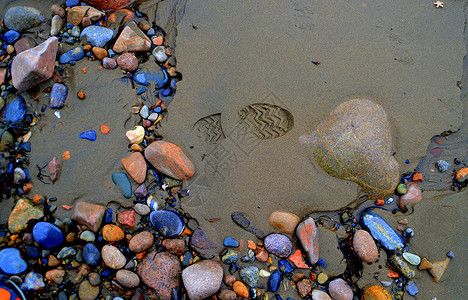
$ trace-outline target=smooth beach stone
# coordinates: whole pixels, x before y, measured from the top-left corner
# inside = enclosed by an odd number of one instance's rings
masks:
[[[332,298],[325,292],[318,289],[313,289],[311,294],[312,296],[312,300],[332,300]]]
[[[90,131],[86,131],[79,134],[79,138],[81,139],[85,139],[91,141],[95,141],[97,137],[96,131],[92,130],[88,130]]]
[[[43,218],[44,214],[42,209],[34,205],[27,200],[21,197],[17,202],[12,210],[8,219],[8,227],[9,231],[13,234],[19,233],[26,229],[28,221],[32,219],[38,219]]]
[[[190,266],[183,270],[182,275],[182,279],[189,298],[193,300],[199,300],[207,298],[216,293],[220,288],[223,277],[223,267],[218,262],[210,260],[204,260]]]
[[[321,122],[313,134],[300,137],[300,143],[308,147],[313,158],[330,176],[352,181],[360,185],[370,199],[384,198],[392,194],[400,178],[398,163],[392,154],[392,140],[390,126],[385,112],[381,106],[369,100],[361,99],[353,99],[339,105],[330,115],[328,119]]]
[[[223,242],[223,245],[226,247],[233,247],[237,248],[239,246],[239,242],[233,238],[231,237],[226,237]]]
[[[191,178],[194,174],[194,165],[185,154],[181,148],[174,144],[160,140],[152,143],[146,148],[144,154],[146,159],[159,171],[168,176],[178,180],[186,180]]]
[[[258,267],[254,266],[246,266],[248,267],[243,267],[240,272],[240,275],[243,282],[247,285],[253,288],[257,286],[259,278],[259,271]]]
[[[68,94],[68,88],[64,85],[60,83],[55,83],[52,88],[50,102],[50,107],[54,109],[61,109],[63,106]]]
[[[81,33],[81,31],[79,27],[78,26],[74,26],[72,29],[71,34],[71,36],[76,38],[80,37]]]
[[[101,225],[104,215],[106,208],[103,206],[82,201],[76,203],[74,209],[73,208],[72,220],[76,221],[80,225],[86,225],[89,229],[95,233],[97,233]]]
[[[37,46],[37,42],[33,39],[30,37],[22,37],[14,43],[14,47],[17,55],[21,53],[22,52],[35,47]]]
[[[144,251],[151,247],[154,241],[154,237],[152,233],[148,231],[144,231],[139,233],[133,237],[132,238],[129,243],[129,247],[130,251],[137,253],[143,252]]]
[[[406,212],[408,208],[421,201],[422,198],[421,193],[422,193],[420,187],[419,189],[419,184],[413,182],[408,185],[408,189],[407,192],[399,197],[398,204],[399,208],[403,211]]]
[[[35,47],[25,50],[18,54],[13,60],[11,67],[11,74],[14,87],[20,91],[25,91],[51,78],[54,74],[56,54],[58,47],[58,40],[56,37],[52,37]]]
[[[83,249],[83,258],[85,262],[89,265],[93,266],[98,264],[101,258],[101,255],[99,251],[95,245],[91,243],[89,243],[85,245]]]
[[[136,182],[142,184],[145,180],[147,171],[147,167],[145,159],[141,153],[139,152],[133,152],[130,156],[121,160],[122,165],[129,174]]]
[[[78,61],[84,58],[85,54],[85,52],[83,48],[81,47],[76,47],[66,52],[60,56],[59,61],[62,64],[67,64],[69,63]]]
[[[429,272],[433,278],[434,281],[438,283],[441,281],[442,277],[446,270],[451,259],[447,257],[444,261],[433,262],[432,267],[429,271]]]
[[[91,243],[95,241],[95,235],[92,231],[88,230],[86,230],[80,234],[80,239],[84,241],[90,242]]]
[[[379,286],[371,286],[367,288],[366,288],[363,293],[361,299],[364,300],[392,300],[393,298],[388,291],[386,291],[383,287]]]
[[[281,280],[281,274],[279,270],[276,270],[272,272],[268,280],[268,288],[271,292],[276,293],[278,290],[280,286]]]
[[[238,257],[238,253],[234,250],[230,249],[223,255],[221,259],[223,263],[227,264],[231,264],[237,261]]]
[[[113,58],[105,57],[102,60],[102,64],[105,69],[115,69],[117,67],[117,63]]]
[[[95,22],[105,16],[105,13],[104,13],[93,7],[89,6],[76,6],[71,8],[68,12],[67,17],[67,22],[70,23],[75,26],[79,26],[85,18],[86,17],[91,21]]]
[[[117,63],[119,67],[126,71],[128,71],[132,72],[137,70],[138,68],[138,61],[137,57],[133,54],[128,52],[121,54],[117,59]]]
[[[158,297],[162,300],[173,300],[173,289],[180,287],[181,273],[181,262],[177,256],[164,252],[157,253],[154,251],[147,254],[138,265],[137,272],[144,284],[153,289]]]
[[[308,279],[304,279],[296,283],[297,290],[299,294],[302,298],[304,298],[311,292],[312,288],[311,281]]]
[[[24,170],[18,167],[16,168],[15,168],[13,173],[14,177],[14,179],[13,183],[16,185],[18,185],[23,182],[26,178],[26,174]]]
[[[186,248],[184,240],[178,239],[164,239],[162,244],[166,249],[169,252],[175,255],[181,255],[185,253]]]
[[[57,181],[58,177],[60,173],[60,165],[61,165],[59,160],[57,157],[53,157],[53,159],[49,162],[48,166],[49,176],[51,181],[53,182]]]
[[[102,248],[101,252],[101,256],[106,266],[107,266],[113,269],[121,269],[125,266],[126,260],[125,256],[122,253],[119,249],[111,245],[106,245]]]
[[[129,52],[145,52],[151,49],[151,42],[149,38],[139,29],[135,22],[132,21],[124,28],[115,42],[112,48],[114,52],[118,53]]]
[[[126,198],[130,198],[132,195],[132,188],[131,183],[126,174],[121,172],[117,172],[112,174],[112,178],[113,182],[121,188],[123,195]]]
[[[283,259],[282,259],[278,261],[278,267],[280,271],[281,272],[285,274],[290,273],[293,271],[294,271],[294,269],[288,261],[289,260]]]
[[[98,47],[93,47],[91,50],[93,54],[97,59],[101,60],[106,57],[107,57],[108,53],[107,53],[106,49]]]
[[[116,278],[119,283],[126,288],[134,288],[138,286],[140,282],[140,279],[137,274],[128,270],[119,270],[116,274]]]
[[[68,257],[76,255],[77,252],[76,251],[73,247],[65,247],[61,249],[57,255],[57,258],[60,260],[64,259]]]
[[[300,222],[300,218],[296,215],[292,213],[281,211],[274,211],[274,212],[270,214],[269,221],[270,225],[275,228],[279,229],[284,233],[288,234],[292,234],[294,233],[297,226]]]
[[[14,275],[19,274],[23,272],[27,269],[27,264],[21,257],[19,249],[14,248],[5,248],[0,251],[0,269],[5,273],[10,275]]]
[[[133,208],[139,215],[144,216],[150,213],[151,212],[150,208],[146,205],[145,204],[137,203]]]
[[[354,250],[359,257],[364,261],[368,263],[374,263],[378,258],[378,250],[374,240],[368,232],[364,230],[357,230],[353,237],[353,246]]]
[[[43,247],[48,248],[52,248],[62,243],[64,239],[64,235],[63,234],[58,227],[50,223],[46,222],[38,222],[33,229],[33,235],[35,240]]]
[[[193,247],[206,250],[209,249],[216,249],[217,247],[215,243],[206,237],[206,236],[201,228],[197,228],[197,229],[193,231],[192,236],[190,240],[190,243]]]
[[[82,281],[79,287],[78,293],[79,297],[80,300],[95,300],[98,296],[100,292],[100,290],[99,286],[94,286],[87,280],[83,280],[85,281]]]
[[[24,279],[24,280],[20,287],[22,291],[36,291],[40,289],[45,287],[45,283],[44,282],[43,277],[41,274],[33,272],[29,272]]]
[[[135,189],[134,194],[137,198],[142,199],[144,198],[148,195],[148,191],[146,186],[145,183],[142,183],[142,184],[138,186],[136,190]],[[145,215],[149,213],[151,211],[147,211],[147,213],[146,214],[142,214],[138,211],[136,212],[140,214],[141,215]],[[138,204],[140,204],[139,202]],[[141,205],[143,205],[142,203]],[[140,207],[139,205],[138,207]]]
[[[97,8],[107,11],[111,10],[113,11],[115,10],[119,10],[129,5],[135,1],[136,0],[83,0],[83,2],[87,3]]]
[[[163,46],[158,46],[153,49],[152,54],[157,62],[162,63],[164,63],[168,58],[167,54],[166,53],[166,48]]]
[[[172,211],[166,210],[155,210],[150,215],[150,219],[155,229],[165,237],[170,238],[177,236],[182,232],[185,226],[183,221],[180,215]]]
[[[281,234],[271,234],[266,237],[264,241],[265,247],[268,252],[273,254],[279,257],[288,257],[291,253],[292,247],[292,243],[289,238]]]
[[[89,44],[90,44],[94,47],[104,47],[112,38],[114,34],[113,30],[106,28],[107,27],[95,26],[91,25],[83,29],[80,36],[81,39],[85,38]]]
[[[303,248],[306,252],[310,264],[316,264],[319,259],[319,241],[318,230],[316,226],[315,222],[313,218],[309,217],[298,225],[296,229],[296,234],[299,239],[301,244]]]
[[[125,234],[121,228],[119,226],[111,224],[107,224],[103,226],[102,231],[102,235],[104,240],[108,242],[117,242],[124,239],[125,238]]]
[[[132,209],[127,209],[129,210],[125,210],[119,213],[117,217],[117,222],[122,225],[132,228],[135,226],[135,220],[136,212]]]
[[[416,274],[416,272],[412,269],[410,267],[403,259],[402,257],[394,254],[388,258],[388,262],[391,266],[405,277],[408,279],[414,278]]]
[[[405,289],[408,293],[409,294],[414,297],[419,291],[417,286],[415,282],[413,281],[409,281],[406,286]],[[390,299],[392,298],[387,298]]]
[[[382,217],[375,213],[371,212],[366,212],[361,218],[360,222],[370,233],[374,239],[378,241],[385,249],[392,251],[401,250],[404,246],[405,242],[404,238],[393,229]]]
[[[169,79],[169,77],[166,71],[162,67],[158,66],[156,66],[154,71],[150,72],[146,71],[141,71],[137,72],[133,75],[133,79],[139,84],[145,86],[154,85],[157,87],[155,88],[160,88],[164,86],[168,83]]]
[[[235,292],[231,290],[223,289],[218,294],[219,299],[222,300],[234,300],[238,297],[237,296]]]
[[[23,6],[16,6],[8,9],[4,16],[3,21],[6,27],[6,28],[20,32],[27,30],[40,24],[45,21],[45,20],[40,11],[35,8],[31,7]]]
[[[139,144],[143,142],[145,134],[145,130],[144,127],[140,126],[135,126],[135,128],[126,132],[126,136],[130,141],[133,144]]]
[[[64,18],[66,15],[66,11],[60,5],[54,4],[53,4],[50,9],[50,10],[54,15],[58,15],[59,17]]]
[[[50,280],[56,283],[56,284],[60,284],[63,282],[65,274],[65,270],[54,269],[46,272],[45,275],[46,279]]]
[[[73,7],[79,5],[80,1],[81,0],[66,0],[65,5],[68,7]]]
[[[421,258],[417,255],[408,252],[404,252],[402,255],[404,259],[412,265],[417,266],[421,263]]]
[[[6,106],[4,111],[3,114],[3,119],[8,122],[11,123],[16,123],[23,120],[26,114],[27,110],[27,108],[23,97],[19,96],[18,96]]]
[[[353,292],[351,288],[348,284],[347,282],[340,278],[339,278],[332,280],[329,284],[328,290],[331,297],[336,300],[352,300],[353,298]]]
[[[17,40],[19,39],[20,35],[17,31],[13,30],[10,30],[6,32],[2,37],[8,44],[12,44],[13,43]]]

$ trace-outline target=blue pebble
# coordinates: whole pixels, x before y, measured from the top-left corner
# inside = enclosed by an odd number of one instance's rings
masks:
[[[92,130],[88,130],[90,131],[86,131],[79,134],[79,138],[84,139],[90,140],[91,141],[95,141],[97,136],[96,131]]]
[[[237,247],[239,246],[239,242],[233,238],[231,237],[226,237],[223,242],[223,245],[226,247]]]
[[[23,6],[15,6],[8,9],[4,16],[4,23],[6,28],[20,32],[27,30],[40,24],[45,21],[44,17],[41,15],[40,11],[35,8],[31,7]]]
[[[291,253],[292,247],[292,243],[290,239],[286,236],[281,234],[270,234],[265,238],[264,242],[266,250],[271,253],[279,257],[286,257],[290,255]]]
[[[31,152],[31,143],[29,142],[24,143],[20,144],[21,149],[22,149],[26,152]]]
[[[75,43],[75,39],[74,37],[70,37],[68,38],[64,41],[68,44],[73,45]]]
[[[35,258],[39,256],[39,252],[37,248],[35,247],[30,246],[26,246],[26,252],[28,256]]]
[[[114,34],[113,30],[110,29],[105,27],[97,26],[87,26],[81,33],[80,38],[86,38],[87,40],[92,46],[97,47],[104,47],[106,44],[108,42],[112,39]]]
[[[230,274],[235,274],[238,270],[238,265],[236,263],[232,263],[231,265],[230,263],[229,270]]]
[[[17,40],[19,39],[20,35],[17,31],[12,30],[8,30],[4,35],[3,38],[8,44],[12,44],[13,43]]]
[[[66,32],[64,32],[61,37],[63,40],[67,39],[71,36]]]
[[[233,250],[229,250],[226,254],[222,256],[222,262],[226,264],[231,264],[237,261],[238,257],[238,256],[237,252]]]
[[[7,169],[7,174],[12,174],[14,172],[15,166],[11,161],[9,164],[8,162]]]
[[[27,108],[24,100],[23,97],[19,96],[16,98],[11,102],[7,105],[3,113],[3,118],[6,122],[11,123],[15,123],[23,120],[26,114],[27,110]]]
[[[76,250],[72,247],[65,247],[61,249],[57,255],[57,258],[61,260],[62,259],[72,256],[76,255]]]
[[[85,262],[89,265],[97,265],[99,262],[101,258],[101,256],[100,252],[94,244],[90,243],[87,243],[83,249],[83,258]]]
[[[52,88],[50,99],[50,107],[54,109],[59,109],[63,108],[66,99],[68,94],[68,87],[60,83],[54,83],[53,87]]]
[[[415,282],[413,281],[409,281],[406,286],[406,290],[411,296],[415,296],[419,291],[417,286]]]
[[[283,300],[281,296],[279,294],[275,294],[275,296],[276,300]]]
[[[85,52],[83,48],[81,47],[77,47],[73,49],[72,49],[65,53],[60,56],[59,62],[63,64],[65,64],[75,62],[80,60],[84,58],[85,54]]]
[[[165,238],[171,238],[179,235],[183,231],[184,227],[184,222],[179,214],[172,211],[166,210],[157,210],[150,213],[150,218],[151,222],[156,230],[162,234]]]
[[[408,159],[404,162],[407,164],[411,163],[410,162]]]
[[[72,28],[71,35],[76,38],[80,37],[81,31],[79,27],[77,26],[75,26]]]
[[[44,112],[46,110],[47,106],[45,103],[41,108],[41,112]]]
[[[156,107],[153,111],[153,112],[158,113],[162,112],[162,108],[160,106]]]
[[[141,71],[134,74],[133,78],[137,83],[141,85],[148,86],[151,84],[154,84],[156,88],[160,88],[164,86],[168,83],[169,77],[165,69],[161,67],[157,69],[155,73],[145,72],[141,72]]]
[[[188,251],[186,252],[185,252],[183,256],[182,261],[181,263],[184,268],[189,266],[190,264],[190,262],[193,257],[193,255]]]
[[[277,292],[280,286],[281,280],[281,274],[279,270],[275,270],[270,276],[268,280],[268,288],[272,293]]]
[[[147,35],[151,37],[151,36],[155,35],[155,31],[154,28],[150,28],[147,32]]]
[[[0,251],[0,269],[5,273],[11,275],[15,275],[24,272],[27,268],[27,263],[21,258],[20,251],[15,248],[5,248]]]
[[[20,285],[21,290],[26,291],[36,291],[40,289],[45,287],[45,285],[42,274],[31,272],[29,273],[28,273],[24,279],[24,282]]]
[[[294,269],[288,261],[284,259],[280,260],[279,259],[278,264],[279,270],[283,273],[290,273],[295,270]]]
[[[69,30],[73,29],[74,25],[71,23],[67,23],[66,28],[67,26],[68,31]]]
[[[65,4],[67,7],[71,7],[78,6],[80,2],[80,0],[66,0]]]
[[[107,223],[108,224],[113,222],[113,212],[112,208],[108,207],[110,208],[106,208],[105,215],[105,223]]]
[[[389,225],[382,217],[375,213],[371,212],[367,212],[361,216],[361,222],[364,227],[368,230],[375,240],[376,239],[386,250],[392,251],[401,250],[404,246],[405,242],[404,238]]]
[[[110,269],[106,268],[100,275],[103,277],[105,277],[109,276],[112,272],[111,273]]]
[[[296,300],[293,298],[289,297],[285,300]]]
[[[173,95],[174,95],[174,89],[170,87],[166,87],[168,88],[163,88],[159,90],[159,92],[161,95],[161,96],[165,97],[169,97]]]
[[[108,55],[111,59],[112,58],[116,55],[114,51],[111,49],[109,49],[108,51]]]
[[[143,94],[146,90],[146,87],[144,86],[139,86],[137,90],[136,94],[139,95]]]
[[[127,174],[121,172],[117,172],[112,174],[112,179],[114,183],[118,185],[121,189],[124,197],[129,199],[132,195],[132,188],[131,183],[127,175]]]
[[[448,258],[453,259],[455,258],[455,255],[453,251],[451,250],[446,254]]]
[[[46,222],[38,222],[33,229],[33,237],[42,247],[47,248],[52,248],[62,243],[64,239],[63,234],[58,227],[50,223]]]
[[[240,275],[244,283],[253,288],[257,286],[259,278],[259,271],[258,267],[254,266],[246,266],[248,267],[243,267],[240,272]]]

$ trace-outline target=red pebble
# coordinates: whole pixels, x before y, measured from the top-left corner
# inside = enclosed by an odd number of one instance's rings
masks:
[[[134,210],[124,210],[123,212],[119,213],[117,220],[119,224],[124,225],[131,227],[134,227],[135,225],[135,214],[136,214]]]

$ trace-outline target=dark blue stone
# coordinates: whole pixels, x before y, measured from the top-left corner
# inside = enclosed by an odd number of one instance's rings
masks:
[[[289,273],[293,271],[294,271],[294,269],[288,261],[284,259],[280,260],[279,259],[278,264],[279,270],[283,273]]]
[[[80,2],[80,0],[66,0],[65,4],[67,7],[71,7],[78,6]]]
[[[246,229],[250,226],[250,222],[247,218],[244,213],[240,212],[235,212],[231,214],[231,218],[236,224],[245,229]]]
[[[223,245],[226,247],[237,247],[239,246],[239,242],[233,238],[231,237],[226,237],[223,242]]]
[[[63,106],[68,94],[68,87],[60,83],[55,83],[52,88],[50,99],[50,107],[54,109],[61,109]]]
[[[7,169],[7,174],[12,174],[14,172],[15,166],[11,161],[9,164],[8,162]]]
[[[106,267],[100,275],[104,277],[106,277],[110,275],[112,273],[110,269],[107,268]]]
[[[27,110],[27,108],[24,100],[23,97],[19,96],[16,98],[7,105],[4,111],[3,115],[3,119],[8,122],[13,123],[15,123],[23,120],[26,114]]]
[[[20,35],[17,31],[12,30],[8,30],[4,35],[3,38],[8,44],[12,44],[13,43],[17,40],[19,39]]]
[[[413,281],[409,281],[406,286],[406,288],[405,288],[409,295],[410,294],[411,296],[415,296],[419,291],[417,286],[415,282]]]
[[[62,233],[58,227],[50,223],[46,222],[38,222],[33,229],[33,236],[36,241],[42,246],[46,248],[52,248],[62,243],[64,239],[64,237]]]
[[[144,86],[139,86],[137,90],[136,94],[139,95],[143,94],[146,90],[146,87]]]
[[[170,87],[166,87],[168,88],[163,88],[159,90],[159,92],[161,95],[161,96],[165,97],[169,97],[173,95],[174,95],[174,89]]]
[[[80,38],[86,38],[87,40],[92,46],[97,47],[104,47],[112,38],[114,34],[113,30],[110,29],[105,27],[95,26],[89,26],[85,28],[84,28],[82,32],[81,33]]]
[[[118,185],[121,189],[124,197],[129,198],[132,196],[132,188],[131,183],[126,173],[117,172],[112,174],[112,179],[114,183]]]
[[[453,251],[451,250],[446,254],[448,258],[453,259],[455,258],[455,255]]]
[[[26,252],[28,256],[33,257],[35,258],[39,256],[39,252],[37,248],[35,247],[30,246],[26,246]]]
[[[115,56],[115,52],[111,49],[109,49],[108,51],[108,55],[111,59],[112,58]]]
[[[26,152],[31,152],[31,143],[29,142],[24,143],[20,144],[20,147]]]
[[[73,29],[74,25],[71,23],[67,23],[66,28],[67,26],[68,31],[69,30]],[[67,37],[69,37],[68,33],[67,32]]]
[[[402,249],[404,247],[405,241],[403,237],[399,234],[380,216],[372,212],[366,212],[361,218],[361,222],[364,227],[368,230],[373,237],[375,239],[387,250],[394,251]]]
[[[232,263],[231,265],[230,263],[229,270],[230,274],[235,274],[238,270],[238,265],[236,263]]]
[[[193,257],[193,255],[188,251],[186,252],[185,252],[183,256],[182,261],[181,263],[184,268],[189,266],[191,264],[191,260]]]
[[[155,229],[162,234],[165,238],[170,238],[174,237],[178,235],[183,231],[184,227],[184,223],[180,215],[172,211],[166,210],[155,210],[150,215],[150,219]]]
[[[165,68],[160,67],[157,71],[156,73],[145,72],[141,72],[141,71],[134,74],[133,79],[139,84],[145,86],[149,86],[150,84],[156,87],[156,88],[160,88],[166,85],[169,79],[169,77],[167,73],[164,69]]]
[[[272,292],[277,292],[280,286],[281,280],[281,274],[279,270],[275,270],[270,276],[268,280],[268,289]]]
[[[108,207],[110,208],[106,208],[104,221],[106,222],[104,223],[108,223],[106,224],[112,223],[113,219],[113,212],[112,208]]]
[[[79,134],[79,138],[84,139],[90,140],[91,141],[95,141],[97,136],[95,131],[93,130],[88,130],[90,131],[86,131]]]
[[[101,258],[101,256],[100,252],[93,243],[89,243],[85,245],[83,249],[83,258],[86,263],[90,265],[97,265],[99,262]]]
[[[24,272],[27,268],[27,263],[21,258],[19,249],[13,248],[6,248],[0,251],[0,269],[5,273],[11,275],[15,275]]]
[[[151,37],[154,35],[155,35],[155,31],[154,28],[150,28],[147,32],[147,35]]]
[[[81,47],[77,47],[73,49],[72,49],[65,53],[60,56],[59,62],[63,64],[65,64],[75,62],[80,60],[84,58],[85,54],[85,52],[83,48]]]
[[[276,300],[283,300],[281,296],[279,294],[275,294],[275,296]]]

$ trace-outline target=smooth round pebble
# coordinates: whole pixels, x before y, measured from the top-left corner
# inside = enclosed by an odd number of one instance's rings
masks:
[[[150,213],[151,212],[150,208],[146,205],[145,204],[137,203],[133,208],[139,215],[144,216]]]
[[[265,238],[264,242],[266,250],[271,253],[279,257],[288,257],[291,253],[292,247],[292,243],[290,239],[284,235],[280,234],[270,234]]]
[[[62,243],[64,239],[63,235],[59,228],[52,224],[47,222],[38,222],[33,229],[33,235],[35,240],[43,247],[48,248],[52,248]]]
[[[101,253],[101,255],[105,265],[113,269],[120,269],[124,267],[126,263],[126,259],[125,257],[119,249],[111,245],[106,245],[102,248]]]
[[[117,63],[119,67],[126,71],[128,71],[132,72],[137,70],[138,68],[138,60],[134,54],[130,53],[124,53],[117,58]]]
[[[95,235],[92,231],[86,230],[80,234],[80,239],[91,243],[95,241]]]
[[[328,275],[324,273],[320,273],[317,277],[317,282],[320,284],[324,284],[328,279]]]
[[[144,232],[139,233],[132,238],[129,243],[129,249],[133,252],[137,253],[142,252],[148,249],[153,244],[154,238],[153,234],[152,233],[147,231],[142,231]]]
[[[92,286],[88,280],[85,280],[80,284],[78,293],[79,295],[79,299],[82,300],[94,300],[98,297],[100,290],[99,286]]]
[[[27,268],[27,263],[21,258],[19,249],[13,248],[6,248],[0,251],[0,268],[4,273],[12,275],[17,274],[24,272]]]
[[[337,300],[352,300],[353,298],[353,292],[350,286],[343,279],[339,278],[332,280],[329,284],[329,288],[328,286],[330,296],[334,299]]]
[[[123,286],[127,288],[133,288],[138,286],[140,282],[140,280],[139,276],[135,273],[128,270],[119,270],[116,274],[116,278],[119,283]]]
[[[313,289],[311,294],[312,296],[312,300],[332,300],[330,296],[325,292],[317,289]]]
[[[368,232],[364,230],[357,230],[353,237],[353,246],[354,250],[359,257],[364,261],[368,263],[373,263],[377,261],[379,252],[374,240]]]
[[[99,251],[95,245],[91,243],[89,243],[85,245],[83,249],[83,258],[86,263],[90,265],[94,265],[98,264],[101,258],[101,255]]]
[[[102,64],[105,69],[115,69],[117,66],[117,62],[112,58],[108,57],[104,57],[102,60]]]
[[[205,260],[190,266],[183,270],[182,274],[182,278],[183,282],[188,294],[189,298],[193,300],[199,300],[204,299],[209,297],[218,291],[221,285],[223,277],[223,267],[217,262],[210,260]]]
[[[269,221],[270,225],[275,228],[279,229],[284,233],[288,234],[292,234],[294,233],[296,228],[300,221],[300,218],[296,215],[292,213],[281,211],[274,211],[274,212],[270,214]]]

